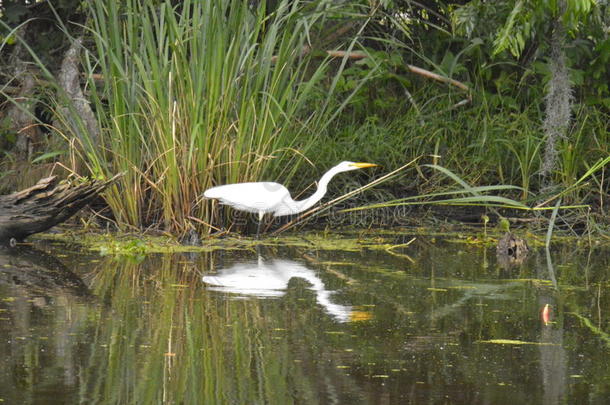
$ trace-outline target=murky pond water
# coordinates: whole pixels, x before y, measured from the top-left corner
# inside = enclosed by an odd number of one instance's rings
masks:
[[[142,260],[79,254],[79,247],[43,245],[0,256],[0,401],[9,404],[520,404],[610,404],[610,250],[556,246],[549,253],[535,249],[520,267],[500,268],[493,249],[419,236],[411,245],[389,249],[369,249],[346,251],[324,250],[305,246],[281,246],[169,255],[152,255]]]

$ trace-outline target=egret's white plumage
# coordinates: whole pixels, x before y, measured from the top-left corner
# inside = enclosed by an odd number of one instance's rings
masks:
[[[267,212],[277,216],[281,216],[295,214],[306,210],[323,198],[327,191],[327,185],[336,174],[357,169],[376,166],[375,164],[344,161],[327,171],[320,180],[316,192],[306,199],[298,201],[293,200],[289,192],[283,185],[273,182],[255,182],[224,185],[211,188],[204,192],[204,197],[218,200],[221,204],[229,205],[238,210],[254,213],[258,213],[260,220]]]

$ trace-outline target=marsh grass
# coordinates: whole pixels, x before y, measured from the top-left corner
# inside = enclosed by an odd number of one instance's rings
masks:
[[[203,224],[214,222],[212,207],[198,198],[205,189],[220,184],[268,179],[279,179],[288,183],[298,170],[303,158],[329,123],[349,101],[350,93],[338,102],[333,96],[334,86],[332,78],[341,76],[346,61],[330,69],[331,59],[313,59],[301,51],[315,33],[314,28],[329,12],[318,2],[277,2],[274,9],[267,8],[267,2],[257,2],[255,7],[241,0],[186,1],[174,6],[171,1],[149,2],[138,0],[111,2],[96,0],[88,3],[91,19],[88,30],[94,41],[94,51],[86,52],[84,63],[92,105],[103,133],[98,144],[85,133],[66,133],[80,159],[94,176],[108,177],[117,172],[126,173],[118,185],[106,193],[106,199],[120,227],[144,228],[150,226],[177,233],[190,229],[193,217]],[[320,97],[320,88],[326,89],[324,96]],[[356,38],[348,46],[358,45]],[[62,117],[67,123],[73,117]]]
[[[355,121],[336,122],[337,130],[328,150],[322,146],[320,156],[335,156],[337,149],[349,154],[368,152],[365,159],[379,163],[389,169],[399,166],[411,156],[429,156],[420,163],[432,163],[453,173],[472,188],[479,187],[499,199],[496,204],[538,210],[551,210],[555,200],[561,196],[565,207],[603,206],[604,197],[610,191],[607,179],[608,135],[604,122],[606,116],[603,112],[582,107],[575,116],[575,122],[567,138],[558,144],[559,158],[557,170],[552,173],[553,187],[545,188],[540,172],[544,139],[540,125],[540,111],[533,105],[523,109],[514,106],[499,104],[498,97],[479,91],[471,104],[458,110],[447,110],[447,100],[438,99],[428,104],[422,101],[444,91],[436,85],[428,85],[428,90],[412,94],[422,107],[418,109],[404,108],[394,115],[372,117],[361,124]],[[370,201],[364,204],[365,208],[401,205],[440,204],[441,196],[464,191],[465,187],[458,191],[440,169],[423,174],[419,172],[391,180],[384,186],[391,190],[406,190],[381,203]],[[476,195],[468,195],[469,202],[460,196],[441,204],[475,204]],[[489,194],[482,203],[492,204]],[[580,221],[585,210],[578,209]],[[433,111],[442,111],[434,116]]]
[[[556,188],[545,192],[540,173],[543,138],[539,105],[523,102],[525,89],[503,89],[499,78],[496,91],[491,93],[483,72],[467,72],[457,56],[449,67],[434,62],[403,43],[396,48],[413,54],[423,66],[449,76],[467,73],[473,93],[472,102],[459,108],[450,108],[465,95],[443,84],[429,83],[412,75],[383,74],[390,56],[372,51],[366,64],[350,64],[347,59],[323,59],[319,52],[303,53],[304,46],[311,44],[319,28],[333,26],[329,20],[343,11],[325,2],[278,2],[273,10],[263,0],[253,7],[239,0],[185,1],[174,7],[170,1],[146,1],[107,2],[96,0],[86,3],[92,15],[86,29],[93,42],[83,56],[88,95],[102,132],[99,142],[89,137],[73,109],[52,108],[58,128],[69,145],[68,166],[77,173],[106,178],[124,171],[121,181],[104,196],[120,229],[156,228],[180,234],[194,227],[206,234],[219,219],[215,206],[199,199],[203,190],[214,185],[247,181],[274,180],[306,193],[324,170],[345,159],[378,163],[388,171],[420,156],[432,156],[427,162],[451,171],[473,190],[492,192],[516,203],[540,208],[560,197],[566,205],[594,202],[603,209],[609,190],[607,168],[610,142],[606,112],[582,106],[575,114],[569,136],[558,144],[559,165],[551,176]],[[380,188],[366,194],[357,203],[418,204],[429,195],[426,205],[455,190],[440,170],[427,177],[417,166],[413,176],[393,177]],[[360,187],[368,173],[338,178],[329,185],[329,196]],[[353,39],[336,47],[349,50],[359,47],[359,29]],[[474,194],[456,197],[452,203],[474,203]],[[71,105],[59,96],[56,105]],[[362,28],[368,23],[365,15],[361,20]],[[61,94],[50,80],[54,94]]]

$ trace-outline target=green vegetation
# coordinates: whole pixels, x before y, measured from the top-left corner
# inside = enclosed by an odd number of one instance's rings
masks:
[[[363,252],[363,251],[384,252],[397,257],[405,257],[401,252],[415,240],[422,238],[436,239],[458,245],[468,246],[495,247],[508,230],[505,225],[483,232],[478,227],[445,224],[437,229],[425,227],[417,228],[410,227],[406,228],[396,227],[391,229],[347,230],[327,229],[320,231],[288,232],[278,237],[271,235],[262,239],[231,234],[229,238],[210,238],[201,246],[191,246],[180,243],[176,238],[166,235],[152,235],[103,233],[92,231],[71,231],[38,234],[32,237],[42,243],[59,243],[75,247],[75,250],[90,251],[103,256],[118,258],[127,258],[136,263],[140,262],[148,255],[158,253],[168,254],[175,253],[206,253],[220,251],[236,251],[254,252],[261,248],[274,249],[289,247],[322,251]],[[593,247],[599,248],[609,246],[610,242],[602,239],[591,241],[587,239],[553,235],[553,243],[585,249]],[[520,235],[527,240],[528,245],[533,248],[544,247],[546,242],[543,234],[518,231]],[[396,243],[408,237],[412,240],[406,243]],[[507,220],[499,223],[506,224]]]
[[[352,2],[340,5],[326,1],[254,1],[224,0],[179,2],[150,0],[76,2],[65,0],[52,9],[47,3],[34,9],[6,6],[0,21],[0,53],[7,62],[0,83],[0,152],[7,157],[0,166],[0,188],[18,188],[25,166],[47,172],[55,161],[79,175],[106,178],[125,171],[119,183],[104,195],[110,210],[104,214],[123,230],[159,229],[180,235],[193,230],[206,234],[222,215],[200,199],[201,192],[212,185],[253,180],[277,180],[298,194],[325,170],[343,159],[376,162],[389,171],[418,158],[408,176],[397,176],[363,195],[355,204],[398,205],[432,201],[453,193],[452,204],[507,205],[552,210],[559,198],[563,206],[574,207],[562,222],[586,224],[586,229],[607,234],[610,148],[607,50],[610,43],[603,29],[608,23],[607,5],[592,2],[503,0],[495,3],[472,0],[458,7],[447,2],[431,0],[411,4]],[[78,68],[82,71],[84,95],[91,105],[89,118],[61,82],[63,67],[32,34],[43,29],[53,30],[53,42],[62,37],[62,52],[82,39]],[[35,61],[34,74],[47,84],[25,95],[19,92],[20,79],[14,70],[15,59]],[[371,174],[341,177],[329,185],[334,196],[363,184]],[[39,128],[38,141],[24,145],[24,128]],[[28,21],[38,14],[58,21],[53,28]],[[29,114],[30,124],[15,124],[15,110]],[[456,191],[456,178],[464,188]]]
[[[327,63],[312,64],[297,51],[305,46],[310,28],[323,16],[319,10],[293,6],[288,2],[280,2],[276,9],[267,11],[264,1],[254,10],[244,1],[182,2],[178,8],[167,1],[155,6],[139,1],[116,3],[91,2],[92,30],[97,55],[89,56],[86,73],[90,79],[98,69],[103,75],[102,88],[92,92],[97,117],[105,133],[100,138],[102,146],[86,136],[82,143],[82,157],[93,173],[106,177],[118,171],[126,172],[121,185],[106,195],[119,223],[140,227],[155,223],[170,231],[188,230],[189,217],[210,218],[209,204],[197,204],[199,195],[215,183],[252,181],[264,177],[290,176],[297,171],[300,154],[307,152],[330,117],[330,109],[322,107],[304,112],[321,80],[331,78]],[[286,172],[283,166],[293,166]]]

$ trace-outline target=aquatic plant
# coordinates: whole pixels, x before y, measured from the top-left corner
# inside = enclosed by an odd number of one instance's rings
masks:
[[[119,226],[140,228],[151,226],[179,233],[211,222],[212,212],[209,204],[200,204],[200,193],[213,185],[258,180],[268,177],[290,179],[298,169],[306,153],[323,129],[343,107],[324,101],[312,109],[310,104],[320,82],[341,75],[344,63],[329,73],[330,59],[317,59],[315,65],[304,50],[315,26],[323,21],[329,11],[316,2],[257,2],[255,6],[240,0],[186,1],[176,5],[172,1],[149,2],[134,0],[123,2],[108,2],[98,0],[88,3],[91,19],[89,31],[95,43],[94,51],[85,52],[85,65],[89,92],[101,131],[99,142],[87,135],[65,134],[90,172],[102,178],[119,171],[127,173],[117,186],[105,195]],[[326,101],[333,97],[333,85],[327,87]],[[78,171],[78,161],[72,167]]]

